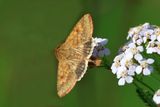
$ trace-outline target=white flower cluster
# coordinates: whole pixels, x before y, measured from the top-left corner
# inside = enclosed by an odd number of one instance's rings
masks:
[[[150,23],[146,23],[142,25],[137,27],[131,28],[128,34],[128,35],[127,39],[131,38],[131,39],[133,42],[134,43],[138,45],[142,45],[142,43],[145,43],[146,45],[146,53],[150,54],[155,53],[160,54],[160,28],[156,26],[152,25],[148,24]]]
[[[150,65],[154,63],[154,59],[150,58],[147,58],[147,59],[142,56],[142,51],[143,53],[145,48],[146,49],[148,54],[155,52],[160,53],[160,42],[159,42],[160,38],[160,30],[158,27],[150,25],[149,23],[144,23],[146,24],[137,27],[131,28],[129,32],[128,31],[128,35],[127,39],[131,38],[131,40],[120,50],[120,54],[118,55],[114,58],[114,62],[111,67],[113,74],[116,74],[118,79],[119,79],[118,84],[121,86],[126,84],[124,83],[132,83],[133,81],[133,76],[141,74],[146,75],[150,75],[153,70],[152,66]],[[159,44],[159,46],[158,47],[158,42]]]

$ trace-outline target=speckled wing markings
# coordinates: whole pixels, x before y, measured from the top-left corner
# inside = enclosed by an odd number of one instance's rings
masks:
[[[77,78],[75,72],[74,74],[75,69],[72,67],[71,63],[66,62],[64,61],[60,61],[58,67],[58,78],[57,78],[58,80],[57,85],[58,95],[61,97],[65,96],[66,94],[70,92],[70,91],[74,86],[76,82]]]
[[[93,29],[93,25],[91,16],[88,14],[87,14],[83,16],[76,25],[73,29],[72,31],[66,40],[65,43],[71,47],[75,48],[79,46],[84,44],[86,42],[92,38]]]
[[[83,16],[73,29],[72,31],[66,40],[60,47],[56,49],[56,55],[59,62],[58,66],[58,70],[57,87],[58,95],[61,97],[65,96],[68,92],[69,93],[76,83],[78,81],[82,78],[86,71],[88,66],[88,62],[91,55],[93,51],[94,45],[92,36],[93,30],[92,18],[91,17],[89,14],[87,14]]]

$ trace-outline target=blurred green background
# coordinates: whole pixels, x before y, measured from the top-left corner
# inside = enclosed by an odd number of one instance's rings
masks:
[[[109,42],[107,46],[110,48],[112,54],[108,59],[111,63],[119,47],[125,43],[127,34],[130,27],[136,26],[145,22],[149,22],[152,24],[160,25],[160,17],[159,13],[160,7],[160,0],[67,0],[4,0],[0,0],[0,107],[146,107],[135,92],[135,87],[132,85],[127,85],[123,87],[118,87],[116,77],[111,72],[104,69],[89,69],[82,80],[76,84],[75,88],[68,95],[63,98],[57,97],[56,86],[57,62],[54,53],[54,48],[65,40],[74,25],[80,18],[80,17],[86,13],[91,13],[94,23],[94,36],[108,38]]]

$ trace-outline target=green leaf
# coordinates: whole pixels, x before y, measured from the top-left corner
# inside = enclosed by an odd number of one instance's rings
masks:
[[[152,98],[153,96],[150,91],[146,90],[144,90],[141,88],[137,88],[136,91],[138,95],[146,105],[146,106],[151,107],[157,107],[155,103],[153,102]]]

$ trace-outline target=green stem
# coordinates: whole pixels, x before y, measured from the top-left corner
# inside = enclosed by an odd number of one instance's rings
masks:
[[[100,66],[96,66],[99,68],[103,68],[104,66],[105,69],[108,68],[106,69],[111,71],[110,67],[111,68],[109,65],[102,65]]]
[[[142,81],[138,80],[140,79],[135,78],[136,80],[137,81],[147,88],[150,89],[154,94],[155,92],[155,90],[148,85]]]
[[[133,85],[134,84],[136,88],[140,89],[140,88],[137,84],[137,83],[133,81]]]

